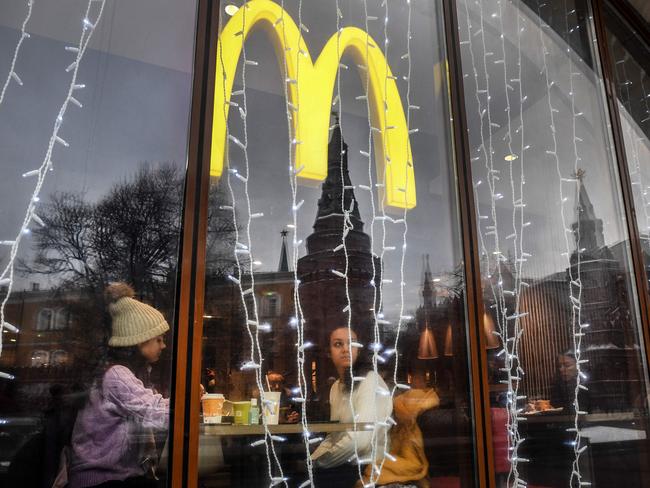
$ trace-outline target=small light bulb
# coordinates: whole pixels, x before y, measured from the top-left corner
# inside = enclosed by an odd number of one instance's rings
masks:
[[[233,16],[234,15],[238,12],[239,9],[240,8],[235,5],[231,4],[229,4],[225,6],[225,11],[229,16]]]

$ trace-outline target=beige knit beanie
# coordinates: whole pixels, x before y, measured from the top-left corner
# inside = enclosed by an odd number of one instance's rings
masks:
[[[126,347],[143,343],[168,331],[170,328],[163,315],[154,308],[133,298],[134,292],[130,286],[124,283],[112,283],[105,289],[105,294],[108,304],[108,309],[112,318],[112,333],[108,345],[114,347]]]

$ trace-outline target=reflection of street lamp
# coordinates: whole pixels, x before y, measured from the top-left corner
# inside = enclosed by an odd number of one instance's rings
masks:
[[[497,337],[493,332],[496,330],[494,322],[490,314],[485,312],[483,316],[483,328],[485,336],[486,345],[486,349],[495,349],[500,347],[499,341]],[[444,343],[444,356],[454,356],[453,347],[453,336],[452,325],[450,324],[447,326]],[[420,344],[422,344],[422,337],[420,340]]]
[[[419,341],[418,352],[417,359],[434,359],[438,358],[438,354],[435,339],[432,332],[429,328],[427,321],[425,328],[421,334]]]
[[[499,339],[494,333],[496,329],[494,321],[489,313],[484,312],[483,319],[483,328],[485,336],[486,344],[486,349],[495,349],[500,347]]]
[[[445,336],[444,351],[444,356],[453,356],[453,347],[452,330],[452,326],[450,323],[447,328]]]

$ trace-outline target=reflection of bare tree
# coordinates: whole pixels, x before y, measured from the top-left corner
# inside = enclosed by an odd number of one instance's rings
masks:
[[[105,313],[103,291],[107,283],[114,281],[125,281],[132,284],[140,297],[163,311],[168,317],[172,315],[182,217],[184,172],[172,164],[149,165],[143,163],[131,178],[118,182],[96,203],[86,202],[83,193],[56,193],[41,208],[39,214],[45,225],[34,230],[35,256],[31,263],[21,263],[24,272],[53,278],[56,284],[54,297],[70,311],[72,322],[80,325],[69,329],[67,339],[84,345],[91,356],[109,330],[109,320]],[[207,265],[210,276],[223,276],[233,269],[234,229],[231,210],[224,210],[225,194],[217,184],[211,188],[208,222]]]
[[[235,244],[235,225],[232,216],[232,210],[223,206],[227,202],[225,184],[220,182],[211,185],[209,196],[208,219],[206,251],[206,276],[210,279],[217,279],[224,278],[235,266],[233,251]]]
[[[173,280],[175,275],[181,223],[181,213],[184,177],[177,167],[167,163],[155,167],[143,164],[133,178],[114,185],[105,197],[94,204],[86,202],[81,193],[60,193],[53,196],[48,204],[42,206],[41,217],[46,226],[35,230],[36,256],[32,264],[25,267],[28,272],[57,277],[60,288],[82,289],[93,292],[102,290],[107,282],[118,280],[130,282],[141,296],[155,298],[160,290]],[[207,260],[211,274],[223,275],[232,268],[232,247],[234,243],[234,228],[230,211],[222,209],[225,195],[218,185],[213,185],[210,195],[208,226]]]
[[[143,164],[132,179],[115,184],[104,198],[93,204],[85,201],[81,193],[61,193],[53,195],[50,202],[42,207],[41,214],[45,226],[34,231],[36,252],[34,261],[28,271],[56,277],[60,288],[82,289],[92,293],[102,290],[107,282],[120,279],[132,283],[141,295],[153,297],[159,287],[172,277],[176,267],[182,191],[182,177],[177,169],[169,164],[154,168]]]

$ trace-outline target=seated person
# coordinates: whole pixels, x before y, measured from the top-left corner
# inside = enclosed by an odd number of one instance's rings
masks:
[[[374,480],[376,485],[399,484],[415,485],[422,488],[430,486],[428,475],[429,463],[425,455],[423,435],[417,422],[417,418],[422,412],[439,406],[440,400],[435,390],[427,385],[425,372],[421,370],[411,369],[412,388],[399,396],[394,397],[393,403],[395,420],[398,424],[390,430],[390,452],[395,460],[386,458],[380,476]],[[371,473],[370,466],[366,471],[364,478],[368,483]]]
[[[392,412],[392,403],[389,395],[383,394],[388,392],[387,386],[378,374],[373,371],[370,362],[361,358],[357,347],[351,347],[349,330],[345,327],[339,327],[331,332],[329,339],[329,355],[338,373],[338,378],[330,388],[330,419],[344,423],[353,423],[353,408],[358,422],[385,422]],[[314,479],[316,486],[344,488],[352,487],[360,477],[363,467],[358,465],[355,456],[369,463],[373,450],[378,460],[383,457],[384,447],[387,442],[387,430],[381,426],[375,432],[376,449],[373,449],[373,430],[360,429],[356,432],[331,432],[311,455],[314,466]],[[352,390],[351,369],[354,377],[364,377],[362,381],[356,382]],[[354,343],[358,340],[358,335],[353,330],[351,334]]]
[[[94,486],[137,487],[156,487],[155,471],[158,455],[154,431],[166,431],[169,420],[169,400],[145,386],[148,367],[157,362],[165,346],[164,335],[170,328],[162,314],[152,307],[133,298],[135,294],[131,287],[123,283],[115,283],[108,286],[106,293],[112,325],[112,334],[108,343],[109,351],[97,370],[95,380],[91,388],[85,406],[78,412],[71,439],[71,452],[67,487],[72,488],[85,488]]]
[[[574,403],[578,372],[575,354],[571,349],[557,356],[557,373],[555,381],[551,389],[550,403],[552,407],[559,408],[563,408],[563,414],[572,414],[575,412]],[[590,411],[590,399],[588,390],[578,389],[578,396],[579,407],[581,411]],[[581,384],[585,385],[587,378],[581,378]]]

